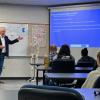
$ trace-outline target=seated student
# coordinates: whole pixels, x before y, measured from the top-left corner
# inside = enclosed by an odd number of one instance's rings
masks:
[[[85,49],[82,49],[81,54],[82,57],[78,60],[77,65],[77,66],[81,64],[79,63],[90,63],[91,65],[89,66],[96,67],[96,60],[92,57],[88,56],[88,52],[87,48],[83,48]],[[83,66],[81,67],[85,67],[87,66]]]
[[[71,55],[70,48],[67,44],[63,44],[65,45],[62,45],[58,53],[57,58],[57,59],[52,62],[52,71],[55,72],[64,72],[62,73],[66,72],[70,73],[75,71],[75,60],[73,56]]]
[[[75,71],[75,60],[73,56],[71,54],[70,48],[67,44],[63,44],[60,49],[57,56],[57,59],[53,62],[52,71],[62,73],[71,73]],[[56,83],[61,85],[62,84],[63,84],[71,83],[75,80],[71,79],[66,80],[68,79],[64,80],[63,80],[59,79],[61,80],[56,80],[55,84]],[[53,63],[57,62],[56,63],[56,64]],[[58,65],[57,63],[58,61]],[[61,65],[62,63],[62,67]],[[56,66],[57,65],[59,66]]]
[[[55,45],[51,45],[50,48],[50,52],[49,56],[50,58],[50,62],[56,59],[57,57],[57,47]]]
[[[100,75],[100,52],[98,52],[97,57],[97,64],[98,66],[96,70],[90,72],[86,80],[82,86],[82,88],[93,88],[93,86],[95,82]]]
[[[66,59],[70,59],[74,61],[75,64],[75,60],[73,56],[71,55],[70,48],[67,44],[63,44],[65,45],[62,45],[60,49],[58,54],[57,59],[62,59],[62,60]]]

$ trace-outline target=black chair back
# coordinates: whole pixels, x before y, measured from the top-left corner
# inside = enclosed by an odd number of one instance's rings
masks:
[[[66,89],[62,87],[63,88],[58,87],[44,86],[34,86],[36,87],[33,86],[28,88],[28,86],[25,87],[20,89],[18,93],[18,100],[84,100],[83,96],[78,92],[76,90],[67,88]]]
[[[60,60],[56,59],[56,60],[52,62],[52,72],[59,73],[71,73],[75,71],[75,65],[74,61],[70,59],[66,60]]]
[[[79,63],[75,66],[80,67],[94,67],[94,64],[91,62],[77,62]]]

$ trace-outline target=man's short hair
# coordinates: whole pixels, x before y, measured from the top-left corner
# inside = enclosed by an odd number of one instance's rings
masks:
[[[82,49],[81,54],[83,56],[88,56],[88,52],[87,48],[83,48],[85,49]]]

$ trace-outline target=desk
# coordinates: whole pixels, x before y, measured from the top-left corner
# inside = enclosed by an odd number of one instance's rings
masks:
[[[40,67],[35,67],[36,71],[37,69],[36,74],[36,85],[38,85],[38,75],[39,71],[43,71],[43,84],[45,84],[45,72],[49,70],[51,70],[51,68],[50,67],[46,68],[42,66],[38,66]]]
[[[36,64],[30,63],[30,65],[34,66],[38,66],[37,67],[45,64],[41,63],[34,63]]]
[[[32,76],[29,80],[30,81],[34,80],[33,79],[33,78],[34,77],[35,78],[35,69],[39,67],[39,66],[43,66],[45,64],[41,63],[30,63],[30,66],[31,64],[33,68],[34,66],[34,75],[33,77]],[[36,76],[36,83],[38,86],[37,78],[37,74]],[[37,72],[38,74],[38,71]]]
[[[74,89],[76,90],[82,94],[85,98],[85,100],[100,100],[100,95],[96,96],[94,94],[94,90],[98,90],[97,89],[93,89],[87,88],[89,89],[85,88],[80,88],[82,89]]]
[[[93,70],[93,68],[91,67],[75,67],[75,70]]]
[[[52,79],[71,79],[84,80],[87,78],[88,73],[45,73],[45,78]]]
[[[45,84],[45,75],[44,75],[46,71],[52,70],[51,66],[50,68],[49,66],[48,69],[44,68],[44,66],[40,66],[44,64],[36,64],[38,65],[34,64],[30,64],[32,65],[36,65],[35,66],[34,68],[38,71],[36,71],[36,83],[38,86],[38,75],[39,71],[43,71],[43,84]],[[90,67],[85,68],[83,67],[75,67],[75,71],[77,72],[85,70],[85,71],[89,70],[87,71],[94,69]]]
[[[65,81],[68,80],[77,80],[77,85],[75,86],[79,87],[82,85],[80,84],[84,84],[83,83],[87,77],[88,73],[45,73],[45,79],[49,81],[51,80],[55,82],[56,81],[60,82],[58,81],[63,80]],[[58,82],[58,84],[59,84],[59,83]]]
[[[87,72],[87,73],[93,70],[93,67],[80,67],[76,66],[75,69],[76,72]]]

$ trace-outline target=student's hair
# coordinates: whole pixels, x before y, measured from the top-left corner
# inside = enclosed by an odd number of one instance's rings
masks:
[[[82,49],[81,54],[83,56],[88,56],[88,52],[87,48],[83,48],[85,49]]]
[[[57,58],[61,58],[61,56],[70,56],[70,48],[67,44],[63,44],[65,45],[62,45],[59,51],[58,56]]]
[[[100,50],[97,54],[97,58],[99,61],[100,64]]]
[[[51,45],[50,48],[51,53],[53,51],[57,51],[57,49],[56,45]]]

